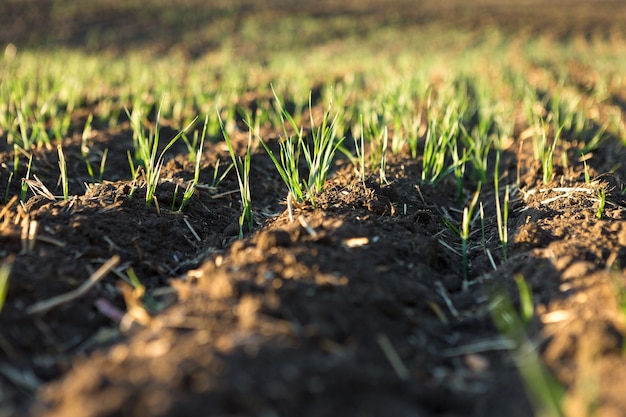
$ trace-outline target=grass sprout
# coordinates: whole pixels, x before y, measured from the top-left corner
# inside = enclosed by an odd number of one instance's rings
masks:
[[[211,188],[217,188],[219,185],[227,175],[234,166],[234,162],[233,164],[232,161],[220,176],[219,169],[221,163],[219,159],[218,159],[214,167]]]
[[[360,117],[360,128],[357,135],[353,136],[355,148],[357,167],[357,171],[359,175],[360,180],[364,183],[366,174],[365,171],[365,151],[364,128],[364,124],[362,114]]]
[[[62,188],[63,196],[64,200],[67,201],[69,197],[69,182],[67,174],[67,165],[63,151],[62,146],[58,144],[57,148],[59,160],[60,180]]]
[[[21,184],[21,189],[20,200],[21,202],[25,202],[28,189],[28,182],[30,178],[30,176],[32,165],[33,158],[32,153],[29,157],[29,160],[27,165],[27,169],[26,176],[22,179]]]
[[[279,159],[261,138],[260,142],[273,162],[278,172],[295,202],[300,203],[307,199],[315,207],[315,195],[323,190],[336,153],[344,139],[338,138],[335,126],[338,116],[337,114],[331,119],[330,106],[324,114],[320,125],[316,125],[313,116],[312,107],[310,102],[311,144],[307,143],[303,128],[298,126],[291,114],[287,112],[274,91],[275,100],[282,126],[284,136],[280,144]],[[300,165],[301,157],[306,164],[306,179],[300,177]],[[290,128],[295,133],[289,133]]]
[[[134,110],[132,114],[126,109],[127,115],[130,119],[133,132],[133,138],[135,146],[135,158],[139,160],[144,171],[144,176],[146,187],[146,205],[151,205],[155,199],[155,192],[160,179],[160,175],[164,160],[164,156],[167,150],[172,147],[181,136],[195,123],[196,119],[191,122],[181,131],[170,140],[162,150],[157,157],[160,135],[160,126],[161,114],[160,109],[157,115],[154,131],[150,131],[147,136],[140,120],[140,115]],[[131,165],[131,172],[134,178],[136,178],[136,172],[133,162],[129,161]]]
[[[446,151],[458,132],[458,125],[454,123],[442,129],[438,120],[434,118],[429,118],[428,127],[424,143],[424,149],[422,158],[422,182],[427,182],[431,184],[437,183],[443,176],[444,171],[446,167]],[[450,113],[446,113],[446,120],[450,121],[452,114]]]
[[[522,322],[526,325],[528,325],[532,319],[534,315],[534,306],[533,295],[530,287],[524,278],[521,274],[516,274],[514,277],[518,290],[520,301],[520,315]]]
[[[298,202],[304,201],[306,193],[300,178],[299,164],[301,151],[301,144],[303,133],[301,128],[296,135],[290,135],[286,134],[284,140],[279,143],[279,160],[266,143],[262,139],[260,142],[272,160],[281,178],[287,187],[288,193]]]
[[[6,298],[8,292],[9,280],[11,272],[15,258],[14,256],[8,256],[4,261],[0,267],[0,312],[2,311]]]
[[[535,118],[535,126],[534,145],[535,157],[541,162],[542,176],[542,180],[544,184],[549,182],[552,178],[554,163],[554,154],[559,141],[562,127],[558,128],[551,143],[549,143],[547,136],[549,130],[549,126],[543,119]]]
[[[90,150],[88,142],[92,132],[93,113],[90,113],[85,123],[81,137],[81,156],[84,162],[88,174],[91,179],[92,183],[102,182],[104,174],[108,153],[108,148],[105,149],[100,158],[98,173],[97,178],[94,172],[94,167],[93,167],[89,157]]]
[[[388,182],[386,176],[386,163],[387,159],[388,137],[388,130],[386,126],[383,130],[382,147],[381,158],[379,166],[379,180],[381,184],[387,184]]]
[[[81,137],[81,155],[85,163],[88,174],[95,184],[95,178],[92,166],[88,158],[89,152],[88,140],[90,136],[92,131],[91,126],[93,119],[93,113],[90,113],[85,123]]]
[[[98,176],[98,182],[102,182],[103,181],[106,164],[107,160],[108,152],[108,148],[106,148],[103,153],[100,162]]]
[[[463,201],[464,192],[463,189],[463,185],[465,174],[466,163],[468,160],[465,147],[463,150],[461,155],[459,155],[459,149],[457,141],[451,141],[449,151],[452,158],[452,163],[451,167],[453,170],[454,175],[456,179],[457,189],[457,194],[459,201]]]
[[[464,289],[467,289],[468,281],[468,271],[469,267],[468,254],[468,244],[470,232],[470,224],[481,190],[481,183],[479,183],[472,199],[468,205],[464,207],[463,211],[462,224],[460,231],[460,235],[462,243],[462,258],[463,280]]]
[[[526,335],[524,322],[517,313],[510,299],[504,289],[496,289],[489,294],[489,309],[494,322],[502,337],[513,342],[516,346],[511,353],[513,359],[521,376],[528,397],[536,415],[543,417],[564,417],[562,408],[565,390],[547,370],[538,355],[536,348]],[[522,301],[522,317],[530,317],[529,313],[523,310],[530,307],[529,295],[520,293]]]
[[[251,200],[250,185],[251,150],[252,144],[252,131],[249,130],[248,142],[247,146],[246,153],[243,159],[236,155],[229,135],[226,130],[226,128],[222,123],[222,133],[230,154],[237,176],[240,194],[240,198],[242,206],[242,212],[239,219],[239,223],[240,229],[238,238],[242,239],[244,234],[244,227],[247,225],[249,231],[253,228],[253,216]]]
[[[3,202],[5,203],[9,201],[10,197],[9,198],[10,192],[10,186],[11,186],[14,175],[13,171],[12,173],[11,171],[7,180],[7,184],[5,190]]]
[[[194,155],[193,160],[195,163],[194,172],[194,176],[193,180],[189,182],[185,190],[181,204],[178,211],[182,211],[189,201],[193,195],[199,180],[201,158],[208,126],[208,114],[205,119],[202,132],[199,143],[194,151]],[[175,197],[173,201],[177,200]]]
[[[601,219],[604,213],[605,206],[606,200],[606,189],[604,188],[600,188],[597,193],[598,197],[598,206],[596,212],[596,217],[597,219]]]
[[[526,210],[538,194],[514,212],[511,200],[519,190],[562,180],[561,189],[552,187],[555,196],[538,203],[547,216],[560,215],[545,204],[551,201],[582,203],[572,195],[584,179],[590,209],[580,214],[599,219],[597,226],[610,227],[608,252],[619,261],[623,254],[614,240],[623,237],[604,221],[614,214],[612,197],[626,197],[624,178],[626,47],[619,25],[561,36],[561,23],[548,30],[507,31],[496,28],[446,28],[435,21],[425,25],[382,24],[376,16],[357,22],[343,12],[320,20],[319,16],[260,14],[272,20],[255,18],[254,12],[236,16],[219,5],[214,23],[197,33],[176,32],[170,49],[180,40],[191,40],[181,53],[161,54],[158,45],[127,43],[121,53],[93,54],[105,37],[89,36],[87,48],[22,48],[0,57],[0,172],[5,202],[18,197],[23,204],[33,195],[67,200],[82,181],[102,182],[105,175],[123,183],[129,172],[108,172],[119,167],[119,157],[128,157],[131,178],[129,198],[145,190],[145,204],[157,206],[166,171],[175,185],[174,198],[164,208],[193,215],[200,189],[208,188],[214,198],[209,205],[234,204],[240,236],[253,227],[257,214],[272,215],[252,205],[251,182],[253,151],[267,153],[286,188],[288,212],[293,216],[293,207],[320,206],[320,195],[333,172],[337,150],[351,159],[358,182],[375,175],[382,185],[393,182],[397,173],[397,190],[410,178],[426,191],[423,196],[387,193],[399,209],[389,214],[415,217],[430,236],[432,204],[438,204],[446,230],[434,237],[452,256],[439,259],[463,276],[463,286],[484,284],[485,280],[472,281],[473,275],[491,266],[502,279],[501,264],[522,262],[511,257],[513,228],[538,219]],[[514,276],[521,305],[514,310],[503,294],[493,294],[493,314],[502,335],[519,345],[513,353],[537,413],[560,415],[559,401],[525,331],[534,318],[532,291],[522,276]],[[224,138],[230,152],[205,173],[200,169],[207,164],[204,146]],[[165,164],[177,149],[185,153],[189,174]],[[5,298],[11,261],[0,265],[0,307]],[[237,175],[237,187],[218,194],[216,188]],[[570,178],[574,156],[580,156],[580,178]],[[615,191],[606,184],[598,184],[605,170],[616,183]],[[5,219],[6,234],[19,224],[19,217]],[[198,28],[203,16],[197,14],[183,30]],[[204,127],[192,127],[196,115],[204,115]],[[237,40],[225,37],[236,20]],[[358,189],[345,187],[341,192],[357,198]],[[471,265],[475,250],[486,263]],[[42,241],[52,233],[42,222]],[[124,156],[126,142],[132,134],[132,149]],[[170,135],[170,126],[187,127]],[[73,161],[75,145],[80,145],[80,155]],[[207,174],[210,186],[198,183]],[[517,183],[507,175],[517,170]],[[397,220],[389,216],[381,227]],[[527,244],[537,246],[534,237]]]
[[[504,261],[508,260],[507,259],[508,232],[508,217],[509,211],[510,189],[508,185],[506,186],[504,196],[503,203],[500,202],[499,187],[499,176],[498,174],[499,170],[500,152],[498,151],[496,155],[496,161],[494,170],[494,191],[496,210],[496,217],[498,233],[501,245]]]
[[[310,120],[312,128],[312,150],[302,142],[302,148],[308,169],[308,176],[307,191],[313,204],[313,194],[321,192],[324,187],[337,150],[343,141],[343,138],[338,138],[335,127],[338,117],[338,112],[331,120],[330,105],[323,117],[321,125],[315,126],[312,112],[310,112]],[[312,108],[310,101],[308,106]]]

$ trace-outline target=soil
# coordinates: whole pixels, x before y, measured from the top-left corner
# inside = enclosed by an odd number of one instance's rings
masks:
[[[93,184],[82,161],[80,132],[63,142],[70,173],[70,200],[50,199],[29,193],[25,204],[13,201],[1,205],[0,256],[13,261],[8,296],[0,318],[0,416],[395,416],[533,416],[532,392],[520,378],[515,346],[524,342],[497,327],[492,318],[494,299],[509,299],[520,312],[519,276],[530,286],[535,313],[525,324],[526,336],[551,373],[566,389],[565,410],[572,415],[585,415],[585,400],[591,397],[598,416],[620,416],[626,411],[624,341],[626,326],[620,307],[620,289],[626,285],[626,199],[623,193],[626,151],[618,140],[605,141],[586,164],[593,181],[585,182],[585,166],[576,158],[584,143],[565,142],[554,161],[569,161],[556,167],[553,182],[544,185],[530,148],[517,131],[500,164],[504,182],[512,185],[508,254],[505,260],[497,232],[493,187],[483,186],[485,237],[476,216],[470,237],[467,280],[464,275],[460,238],[442,222],[446,215],[459,225],[466,201],[459,201],[456,183],[445,180],[434,186],[420,185],[421,161],[402,154],[389,157],[385,184],[376,176],[361,178],[348,161],[339,159],[324,191],[312,203],[294,208],[291,220],[285,204],[286,191],[262,147],[254,150],[251,183],[255,227],[238,240],[240,207],[236,178],[231,171],[219,185],[212,182],[215,162],[229,159],[224,143],[206,143],[199,188],[182,213],[173,192],[191,178],[193,168],[183,149],[172,149],[157,190],[158,206],[145,204],[145,188],[131,181],[125,151],[131,147],[131,132],[127,122],[117,130],[95,130],[94,160],[109,147],[105,181]],[[57,147],[33,150],[33,173],[58,196]],[[107,260],[119,258],[119,263],[85,294],[47,309],[40,303],[78,288]],[[0,184],[7,184],[13,168],[13,151],[4,144],[0,150]],[[598,190],[607,189],[605,212],[597,219]],[[145,288],[143,293],[128,282],[131,267]],[[242,150],[248,134],[239,130],[232,137]],[[19,194],[19,181],[13,180],[9,192]],[[596,397],[585,384],[595,380]],[[21,161],[20,174],[25,175],[25,161]],[[464,195],[473,195],[469,183]]]

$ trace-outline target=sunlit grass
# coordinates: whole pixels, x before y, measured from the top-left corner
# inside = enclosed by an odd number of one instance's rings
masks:
[[[258,21],[246,20],[242,29],[243,39],[262,39],[243,54],[234,50],[226,38],[212,51],[191,62],[176,54],[157,55],[132,49],[122,55],[97,55],[67,50],[20,50],[3,58],[0,67],[0,134],[14,150],[13,176],[6,185],[7,198],[11,183],[31,176],[30,167],[37,167],[37,157],[29,164],[33,148],[54,149],[61,140],[82,132],[82,161],[92,182],[103,181],[108,153],[92,154],[90,140],[96,131],[130,128],[135,139],[130,172],[135,172],[139,160],[148,180],[148,205],[158,179],[159,158],[145,132],[158,133],[158,125],[187,126],[198,117],[207,117],[202,133],[206,141],[220,141],[224,136],[219,120],[221,116],[227,135],[233,132],[242,117],[249,117],[250,129],[266,143],[262,132],[282,133],[280,155],[274,156],[294,201],[311,200],[322,189],[337,149],[350,154],[362,179],[375,172],[382,183],[387,183],[386,161],[390,154],[405,154],[421,163],[421,184],[434,186],[450,177],[456,182],[460,213],[479,182],[507,191],[514,181],[501,183],[493,158],[505,151],[502,143],[527,131],[541,166],[541,181],[547,184],[553,177],[554,164],[570,163],[565,159],[554,161],[558,148],[572,141],[583,142],[584,166],[592,162],[593,150],[611,135],[624,139],[624,126],[619,109],[606,104],[626,83],[624,77],[617,76],[626,60],[613,49],[573,44],[562,45],[546,37],[510,38],[496,30],[472,31],[445,29],[432,25],[409,29],[375,28],[357,33],[344,18],[332,19],[332,28],[345,34],[340,42],[313,42],[306,48],[295,47],[320,35],[319,22],[302,17],[301,22],[287,19],[269,31],[258,27]],[[599,73],[610,74],[610,81],[598,79],[594,94],[585,95],[566,77],[569,60],[581,61]],[[496,192],[497,229],[506,260],[508,203]],[[200,156],[198,131],[182,136],[192,163]],[[302,37],[298,40],[286,38],[284,31],[297,25]],[[310,167],[308,177],[301,178],[300,162]],[[326,115],[321,121],[310,118],[319,109]],[[192,186],[185,188],[185,206],[192,196]],[[311,128],[312,147],[302,146]],[[465,221],[454,219],[461,233]],[[62,184],[69,182],[60,165]],[[86,108],[87,118],[76,114]],[[323,109],[332,102],[332,113]],[[29,167],[26,176],[18,167]],[[355,143],[350,152],[346,143]],[[21,198],[27,199],[24,185]]]
[[[503,289],[490,293],[489,309],[498,330],[504,338],[512,342],[515,346],[511,352],[512,357],[520,374],[530,402],[537,416],[546,417],[559,417],[564,416],[563,405],[565,389],[546,368],[539,357],[536,347],[526,334],[526,326],[533,314],[534,307],[531,293],[523,277],[519,276],[515,278],[517,283],[520,297],[521,311],[517,312],[508,296]]]
[[[337,136],[336,124],[338,119],[338,114],[332,115],[330,106],[324,113],[321,122],[317,123],[313,117],[313,108],[309,101],[310,115],[310,134],[306,133],[289,112],[285,109],[278,96],[274,93],[277,107],[280,117],[283,134],[278,157],[262,139],[261,143],[272,160],[278,172],[289,191],[291,197],[298,203],[308,200],[315,206],[316,195],[322,191],[333,163],[336,152],[345,138]],[[305,178],[301,177],[300,161],[303,160],[306,164]]]
[[[237,177],[241,204],[241,214],[239,220],[239,238],[242,239],[244,234],[244,226],[251,230],[253,227],[253,222],[252,201],[250,187],[250,178],[252,147],[252,131],[249,131],[247,145],[245,154],[242,158],[236,154],[230,137],[220,118],[220,123],[222,127],[223,136],[228,148]]]
[[[102,132],[113,132],[134,141],[128,156],[132,180],[144,174],[147,206],[154,203],[165,153],[179,138],[184,144],[194,171],[184,190],[179,212],[190,203],[199,182],[204,143],[225,140],[232,163],[221,174],[219,161],[212,167],[213,189],[235,170],[241,203],[240,236],[255,226],[251,186],[252,153],[264,146],[294,202],[315,205],[337,159],[346,154],[352,159],[360,182],[374,174],[383,186],[394,182],[386,164],[393,154],[414,160],[419,168],[415,185],[436,188],[451,181],[457,189],[451,207],[440,207],[442,242],[457,256],[465,290],[473,275],[471,260],[474,251],[483,250],[496,268],[486,236],[497,236],[505,263],[508,259],[510,197],[518,184],[499,170],[501,159],[519,151],[506,146],[514,140],[530,144],[538,167],[537,183],[548,184],[556,178],[555,165],[583,163],[587,183],[596,148],[611,137],[626,144],[626,130],[619,105],[614,102],[626,88],[624,48],[573,43],[562,44],[548,36],[510,38],[497,30],[467,31],[428,25],[404,28],[376,27],[365,21],[366,30],[340,16],[330,16],[325,25],[303,15],[293,20],[244,20],[236,41],[220,34],[215,48],[192,60],[175,53],[157,54],[132,49],[121,54],[94,55],[76,50],[22,50],[0,58],[0,136],[12,158],[3,201],[11,199],[10,190],[18,190],[21,202],[28,200],[28,185],[38,170],[38,151],[57,151],[63,199],[68,199],[71,172],[61,145],[64,140],[81,137],[80,163],[93,183],[105,181],[108,150],[94,156],[91,139]],[[536,410],[547,410],[547,415],[561,415],[558,394],[523,330],[534,314],[530,290],[523,279],[516,279],[523,306],[519,313],[499,294],[492,301],[492,313],[499,331],[518,345],[513,354]],[[588,93],[567,76],[571,63],[581,63],[599,75]],[[185,127],[158,152],[159,134],[163,125]],[[10,264],[6,261],[0,269],[0,308],[6,294]],[[604,218],[607,189],[598,189],[597,219]],[[248,134],[245,154],[237,155],[231,139]],[[578,162],[566,159],[569,146],[585,157]],[[190,129],[198,117],[205,118],[201,132]],[[485,222],[485,207],[495,214],[496,221]],[[480,230],[476,211],[480,206]],[[473,240],[480,233],[480,246]]]

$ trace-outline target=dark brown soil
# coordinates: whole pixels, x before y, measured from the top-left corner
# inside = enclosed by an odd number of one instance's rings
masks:
[[[222,144],[206,144],[199,189],[183,212],[171,211],[175,186],[190,178],[193,168],[181,153],[167,163],[157,193],[159,208],[144,203],[144,188],[133,189],[126,157],[132,135],[126,122],[117,132],[103,132],[96,140],[110,151],[104,183],[82,186],[89,178],[80,157],[80,135],[64,142],[71,180],[71,200],[64,201],[29,195],[27,202],[1,205],[0,256],[14,259],[7,300],[0,318],[0,416],[445,416],[528,416],[534,413],[511,352],[513,344],[493,323],[490,305],[496,296],[508,295],[517,310],[520,306],[515,276],[522,276],[532,289],[535,313],[526,330],[546,366],[568,391],[564,405],[570,415],[583,415],[584,399],[591,395],[584,384],[595,380],[597,415],[626,415],[626,361],[622,350],[626,329],[618,298],[626,263],[626,200],[623,193],[626,151],[616,140],[604,143],[588,163],[593,182],[585,183],[583,164],[573,157],[566,167],[558,166],[554,182],[542,185],[538,167],[532,163],[532,151],[513,143],[506,152],[500,171],[508,184],[520,183],[513,189],[508,258],[504,260],[495,225],[494,190],[486,186],[480,195],[485,207],[485,239],[477,218],[469,244],[468,283],[464,283],[460,240],[442,221],[445,210],[457,225],[466,201],[458,202],[456,184],[444,181],[435,186],[419,186],[421,160],[390,155],[385,185],[375,175],[361,180],[348,162],[340,159],[316,205],[296,208],[291,222],[283,204],[286,193],[267,155],[259,148],[253,158],[252,188],[256,227],[238,241],[240,206],[233,172],[216,187],[212,187],[214,161],[229,158]],[[121,263],[85,295],[40,313],[31,311],[40,302],[76,289],[102,264],[118,254]],[[57,184],[56,148],[36,150],[32,169],[45,185]],[[13,161],[12,148],[0,152],[0,184],[7,184]],[[145,287],[145,295],[135,292],[125,279],[131,267]],[[597,190],[608,189],[605,213],[597,220]],[[37,235],[31,242],[22,233],[36,223]],[[233,140],[244,141],[248,135],[241,131]],[[18,192],[19,182],[14,181],[11,192]]]

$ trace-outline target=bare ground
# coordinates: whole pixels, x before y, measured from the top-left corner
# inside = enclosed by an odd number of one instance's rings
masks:
[[[239,208],[235,177],[230,175],[217,187],[210,187],[216,157],[227,158],[223,144],[206,146],[200,188],[183,214],[169,211],[176,181],[189,178],[192,168],[180,155],[167,164],[157,194],[161,210],[145,205],[141,188],[132,195],[125,152],[130,146],[130,131],[124,127],[118,132],[104,132],[96,139],[110,151],[105,182],[83,190],[80,185],[88,178],[80,157],[78,134],[64,143],[71,171],[73,198],[66,202],[31,196],[25,205],[3,204],[0,255],[15,257],[7,301],[0,317],[0,416],[159,416],[190,415],[250,416],[533,416],[532,406],[516,365],[515,342],[530,341],[549,370],[567,390],[565,409],[572,415],[588,415],[590,404],[599,416],[624,416],[626,368],[622,346],[626,328],[620,306],[626,260],[626,203],[623,192],[625,150],[616,140],[605,142],[588,163],[593,182],[585,182],[583,164],[575,157],[578,144],[570,143],[568,166],[557,166],[554,183],[542,184],[530,148],[513,141],[500,165],[506,182],[520,184],[513,191],[508,258],[505,262],[495,228],[494,189],[484,188],[486,236],[483,240],[478,223],[470,240],[469,285],[464,291],[460,239],[442,223],[443,208],[460,224],[462,206],[453,182],[419,187],[421,161],[402,156],[389,157],[386,185],[373,175],[362,181],[348,162],[340,160],[316,206],[296,208],[291,222],[283,204],[285,192],[267,156],[260,151],[253,157],[253,198],[258,227],[237,240]],[[42,312],[31,312],[39,302],[77,288],[104,262],[119,255],[119,274],[132,267],[146,287],[146,295],[138,294],[113,271],[85,295]],[[531,288],[535,312],[522,335],[509,335],[492,321],[493,302],[500,297],[510,298],[516,312],[521,308],[515,277],[521,275]],[[35,150],[34,169],[45,185],[57,183],[56,150]],[[0,183],[6,184],[13,160],[12,151],[3,148]],[[601,219],[596,218],[599,188],[608,189],[606,209]],[[35,220],[38,232],[32,242],[22,235]],[[245,140],[243,131],[234,140]]]

